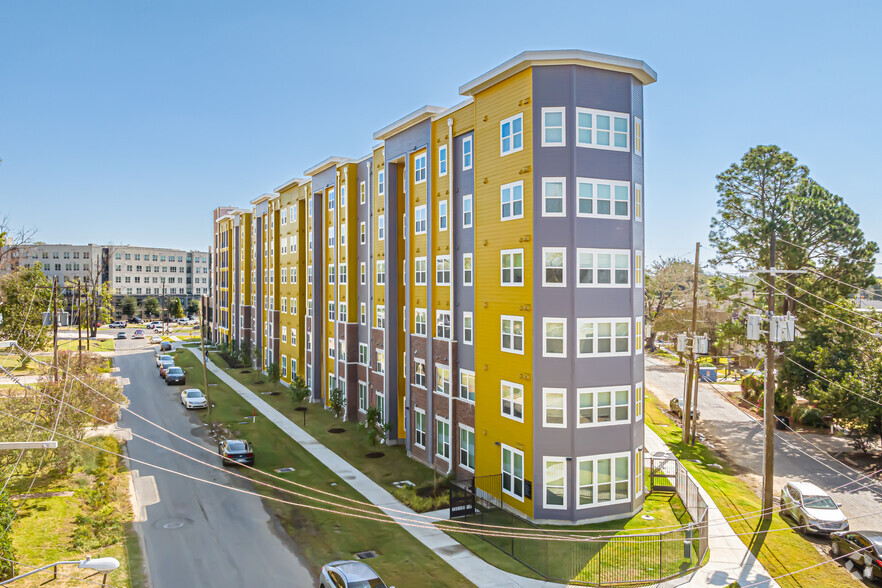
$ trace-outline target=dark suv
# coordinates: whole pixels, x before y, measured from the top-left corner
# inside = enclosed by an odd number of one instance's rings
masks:
[[[179,384],[185,384],[186,379],[185,374],[182,368],[176,366],[168,368],[165,378],[168,385]]]

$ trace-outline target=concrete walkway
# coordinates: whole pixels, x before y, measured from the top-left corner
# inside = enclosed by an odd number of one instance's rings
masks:
[[[273,423],[368,500],[400,524],[403,528],[476,586],[490,588],[503,586],[536,588],[545,587],[558,587],[563,585],[528,578],[508,573],[489,564],[474,554],[444,532],[436,528],[414,527],[401,523],[418,520],[416,513],[401,503],[383,488],[322,444],[246,387],[208,360],[207,369],[217,376],[266,418]],[[191,349],[198,361],[202,361],[201,353]],[[399,511],[404,511],[408,515],[402,515]]]
[[[740,586],[749,586],[757,588],[775,588],[779,585],[772,579],[762,565],[748,549],[740,537],[734,535],[735,532],[704,488],[689,474],[690,479],[696,484],[702,497],[708,506],[709,544],[709,562],[689,575],[660,583],[659,587],[670,588],[682,586],[723,587],[737,581]],[[668,447],[648,425],[645,429],[644,446],[651,455],[660,452],[671,453]]]

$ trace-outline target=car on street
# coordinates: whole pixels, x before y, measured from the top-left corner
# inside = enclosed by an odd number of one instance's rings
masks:
[[[127,336],[125,331],[119,331],[116,336],[116,339],[125,339],[128,337]]]
[[[128,319],[127,324],[132,325],[141,324],[142,321],[138,318],[137,317],[133,317],[133,318]]]
[[[685,405],[685,399],[675,397],[670,400],[669,405],[670,412],[682,419]],[[692,409],[692,418],[700,418],[700,410],[694,407]]]
[[[169,369],[174,366],[174,359],[168,360],[163,360],[160,365],[159,374],[161,378],[165,379]]]
[[[181,392],[181,402],[187,409],[196,408],[207,408],[207,400],[202,391],[198,389],[186,389]]]
[[[352,560],[342,560],[329,563],[321,568],[319,581],[322,588],[386,588],[386,585],[372,568],[363,562]]]
[[[780,513],[782,517],[787,516],[797,523],[800,532],[805,533],[827,534],[848,531],[849,525],[847,518],[830,496],[819,487],[809,482],[788,482],[782,489],[780,499]]]
[[[125,321],[114,321],[109,324],[108,327],[112,329],[117,328],[124,328],[127,326]]]
[[[855,531],[851,532],[831,532],[831,542],[830,553],[833,558],[839,558],[844,555],[849,554],[838,561],[843,564],[850,560],[855,564],[865,580],[871,581],[882,579],[882,531]]]
[[[223,465],[239,464],[254,465],[254,457],[253,450],[249,442],[245,440],[230,440],[222,440],[218,445],[218,454],[221,456]]]
[[[167,361],[174,361],[173,356],[160,353],[162,352],[157,352],[156,359],[156,364],[158,368],[161,367],[163,361],[169,360]]]
[[[170,351],[172,350],[172,346],[171,342],[167,341],[161,341],[160,344],[160,350],[163,351]]]
[[[144,331],[141,329],[137,329],[134,333],[132,337],[132,339],[144,339],[145,337]]]
[[[161,336],[156,335],[152,335],[150,339],[150,344],[161,344],[162,340]]]
[[[185,384],[186,378],[185,374],[182,368],[175,366],[171,366],[166,372],[165,378],[167,385],[177,384],[181,385]]]
[[[161,322],[157,321],[151,321],[144,326],[149,329],[153,329],[160,325],[161,328]]]

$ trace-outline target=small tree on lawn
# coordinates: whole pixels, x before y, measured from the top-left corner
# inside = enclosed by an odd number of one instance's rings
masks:
[[[12,578],[14,574],[13,564],[8,560],[16,560],[15,554],[12,543],[12,531],[10,527],[0,539],[0,572],[0,581]],[[0,528],[5,529],[10,526],[16,512],[5,490],[0,495]]]
[[[339,419],[343,416],[345,409],[345,400],[343,391],[339,388],[335,387],[330,391],[329,398],[329,406],[335,417]]]
[[[188,302],[186,310],[187,316],[192,316],[199,315],[200,311],[200,304],[198,299],[194,298]]]
[[[263,359],[262,352],[259,346],[253,347],[253,355],[252,353],[254,367],[256,367],[262,370],[263,366]]]
[[[144,312],[147,317],[151,317],[159,315],[159,304],[158,300],[154,297],[150,297],[143,300],[142,307]]]
[[[289,390],[289,395],[293,403],[299,406],[309,395],[309,389],[304,379],[295,373],[292,378]]]
[[[382,423],[382,415],[377,407],[369,407],[366,413],[366,419],[362,425],[366,431],[369,443],[375,448],[391,429],[390,423]]]
[[[280,381],[281,375],[281,369],[279,364],[274,362],[270,362],[267,371],[270,382],[274,384],[272,394],[278,394],[278,386]]]
[[[172,318],[181,318],[184,316],[182,304],[179,298],[172,298],[169,304],[168,310],[169,314]]]
[[[121,300],[119,308],[121,313],[131,319],[136,314],[138,307],[137,299],[132,296],[126,296]]]

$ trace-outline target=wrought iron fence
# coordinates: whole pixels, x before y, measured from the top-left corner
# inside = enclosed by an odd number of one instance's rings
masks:
[[[482,534],[478,536],[549,581],[590,586],[635,585],[658,582],[684,574],[699,567],[707,551],[707,505],[701,497],[697,487],[681,464],[672,457],[650,457],[648,461],[650,482],[647,489],[651,492],[669,492],[677,494],[693,522],[681,528],[655,533],[609,535],[600,529],[593,538],[590,534],[580,534],[581,541],[562,541]],[[454,494],[459,504],[457,518],[486,525],[496,525],[524,530],[528,534],[535,535],[536,525],[504,506],[501,490],[501,474],[456,481],[451,486],[451,517],[454,517]],[[558,535],[565,535],[567,528],[562,526]]]

